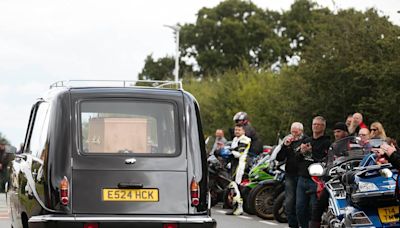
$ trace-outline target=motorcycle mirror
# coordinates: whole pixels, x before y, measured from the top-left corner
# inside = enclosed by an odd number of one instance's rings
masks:
[[[310,176],[323,176],[325,173],[325,171],[323,167],[320,163],[313,163],[315,164],[311,164],[308,168],[308,169]]]
[[[390,169],[386,168],[385,168],[383,169],[382,169],[379,171],[381,175],[382,176],[387,178],[391,178],[393,175],[392,171]]]
[[[374,148],[380,148],[380,147],[384,142],[385,141],[379,138],[374,138],[369,140],[369,144]]]

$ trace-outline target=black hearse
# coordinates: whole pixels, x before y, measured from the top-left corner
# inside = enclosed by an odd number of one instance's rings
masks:
[[[103,86],[101,82],[95,86],[89,86],[83,80],[54,83],[48,92],[32,106],[23,153],[17,154],[10,167],[10,178],[7,188],[7,199],[11,212],[12,228],[59,227],[78,228],[159,227],[167,228],[202,227],[216,227],[216,222],[210,216],[209,211],[206,155],[198,105],[193,96],[183,90],[180,83],[173,89],[164,87],[174,83],[156,82],[157,88],[143,86],[144,82],[112,81],[112,86]]]

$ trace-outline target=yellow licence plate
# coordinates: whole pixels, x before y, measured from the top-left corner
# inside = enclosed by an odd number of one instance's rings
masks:
[[[102,192],[102,197],[103,201],[127,201],[146,202],[155,202],[159,201],[159,193],[158,189],[103,189]]]
[[[399,213],[399,208],[398,206],[394,206],[392,207],[378,208],[378,210],[379,216],[382,222],[383,223],[399,222],[399,218],[396,218],[395,215]]]

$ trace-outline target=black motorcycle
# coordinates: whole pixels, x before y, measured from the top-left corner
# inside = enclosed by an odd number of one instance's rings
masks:
[[[231,181],[230,177],[229,172],[225,167],[222,161],[218,159],[218,158],[214,156],[210,156],[208,160],[209,182],[209,187],[211,199],[211,206],[215,206],[218,202],[222,202],[223,200],[224,192],[228,187],[228,186]]]

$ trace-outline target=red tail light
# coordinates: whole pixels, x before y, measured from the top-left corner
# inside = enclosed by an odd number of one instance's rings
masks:
[[[199,204],[199,194],[200,196],[199,186],[197,182],[196,183],[194,176],[191,182],[190,188],[191,196],[191,200],[192,206],[198,206]]]
[[[170,223],[172,224],[165,224],[164,223],[163,228],[178,228],[178,224]]]
[[[84,228],[97,228],[100,226],[96,223],[86,223],[85,225],[84,223]]]
[[[60,183],[60,200],[61,204],[65,206],[68,205],[69,201],[69,183],[67,177],[64,176]]]

